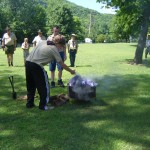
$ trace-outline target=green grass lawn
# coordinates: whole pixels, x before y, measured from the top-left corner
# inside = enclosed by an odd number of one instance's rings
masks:
[[[8,67],[7,63],[6,56],[2,50],[0,50],[0,149],[3,150],[81,150],[150,150],[150,57],[141,65],[131,65],[129,62],[133,59],[136,47],[136,44],[117,43],[119,44],[80,44],[76,60],[76,72],[85,77],[93,79],[94,81],[98,83],[96,94],[97,95],[96,100],[86,103],[70,100],[67,104],[49,111],[42,111],[38,109],[38,105],[39,101],[38,96],[35,100],[36,107],[32,109],[25,108],[26,100],[12,100],[12,92],[8,77],[14,75],[15,89],[19,97],[26,94],[25,79],[25,73],[23,63],[23,57],[22,50],[18,47],[14,56],[14,67]],[[53,95],[63,93],[67,93],[67,88],[62,88],[58,87],[50,90],[52,96]],[[63,75],[63,79],[66,85],[73,76],[68,72],[64,71]],[[69,66],[69,57],[65,63]],[[49,77],[50,75],[47,65],[46,67]]]

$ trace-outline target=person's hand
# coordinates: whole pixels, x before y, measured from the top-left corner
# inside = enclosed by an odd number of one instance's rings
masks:
[[[76,74],[75,70],[71,70],[71,72],[70,73],[74,75],[75,74]]]
[[[67,59],[67,55],[64,56],[64,61],[68,60]]]
[[[3,44],[2,46],[3,52],[5,47]]]

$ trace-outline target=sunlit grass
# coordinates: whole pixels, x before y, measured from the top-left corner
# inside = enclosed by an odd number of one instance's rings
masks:
[[[96,100],[85,103],[78,103],[71,99],[67,104],[46,112],[38,110],[39,97],[36,97],[35,101],[36,107],[32,109],[25,108],[26,100],[12,100],[12,90],[9,82],[8,77],[14,75],[15,89],[19,97],[26,94],[25,77],[25,70],[23,62],[23,56],[21,48],[17,48],[14,57],[14,67],[8,67],[7,64],[6,56],[2,50],[0,50],[0,132],[0,150],[31,150],[35,149],[40,150],[118,150],[149,150],[150,144],[150,91],[149,93],[150,85],[150,57],[141,65],[131,65],[129,62],[134,58],[135,48],[135,44],[131,43],[119,43],[115,44],[80,44],[78,53],[76,59],[76,68],[72,68],[79,74],[88,78],[91,78],[98,83],[96,94]],[[63,93],[67,94],[68,90],[67,88],[58,88],[51,89],[51,95]],[[66,86],[68,82],[73,76],[64,70],[63,75],[64,84],[65,82]],[[50,75],[48,64],[45,68],[50,78]],[[69,56],[65,64],[69,65]],[[57,81],[57,70],[56,72],[56,83]]]

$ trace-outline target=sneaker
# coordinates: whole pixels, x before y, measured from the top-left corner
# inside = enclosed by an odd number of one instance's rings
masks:
[[[58,80],[58,85],[62,87],[65,87],[63,82],[62,79],[60,80]]]
[[[55,88],[55,82],[53,80],[51,83],[51,88]]]
[[[35,104],[26,104],[27,109],[28,108],[32,108],[35,107]]]
[[[45,106],[43,110],[46,110],[44,111],[49,110],[55,109],[54,108],[54,106]]]

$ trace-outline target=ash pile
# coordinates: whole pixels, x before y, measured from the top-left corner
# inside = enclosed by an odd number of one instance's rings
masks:
[[[68,93],[69,97],[75,99],[75,100],[84,101],[88,101],[95,100],[96,98],[96,89],[97,83],[96,83],[93,81],[89,79],[84,78],[79,75],[74,76],[69,82],[68,85]]]

